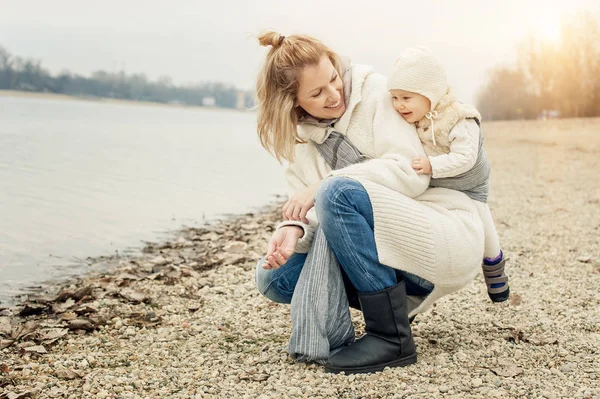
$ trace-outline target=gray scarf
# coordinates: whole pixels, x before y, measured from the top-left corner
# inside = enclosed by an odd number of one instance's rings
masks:
[[[293,293],[291,305],[292,333],[287,350],[298,362],[312,362],[323,363],[334,353],[355,340],[355,333],[349,310],[349,306],[340,266],[327,242],[321,226],[315,232],[311,247]],[[307,117],[302,121],[327,129],[328,133],[322,143],[314,142],[320,153],[333,170],[363,161],[366,157],[342,134],[330,129],[337,120],[319,121],[311,117]],[[345,99],[348,104],[351,87],[351,73],[349,66],[344,69]]]

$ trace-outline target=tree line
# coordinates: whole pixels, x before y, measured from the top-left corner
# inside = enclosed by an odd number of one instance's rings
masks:
[[[175,86],[169,76],[163,76],[154,81],[149,80],[145,74],[127,74],[123,72],[114,73],[103,71],[98,71],[87,77],[66,71],[53,75],[43,68],[40,60],[28,59],[12,55],[5,47],[0,46],[0,90],[14,90],[36,92],[45,92],[65,94],[77,96],[88,96],[163,103],[174,103],[199,106],[206,105],[228,108],[236,108],[242,106],[246,108],[253,107],[253,92],[241,91],[232,86],[219,83],[203,83]]]
[[[478,93],[477,105],[485,120],[514,119],[531,119],[543,117],[589,117],[600,116],[600,19],[589,12],[581,12],[573,17],[562,21],[559,37],[555,40],[546,40],[532,36],[518,45],[517,61],[515,66],[499,66],[490,71],[486,83]]]

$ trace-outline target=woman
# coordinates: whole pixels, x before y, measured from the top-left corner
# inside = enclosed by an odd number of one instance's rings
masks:
[[[472,200],[462,193],[440,188],[428,189],[429,178],[414,171],[409,160],[424,153],[414,128],[403,120],[393,109],[385,78],[366,66],[344,67],[338,56],[316,39],[305,36],[284,37],[274,32],[266,32],[259,37],[260,45],[271,47],[257,82],[257,95],[259,100],[258,131],[262,145],[276,156],[289,162],[285,175],[293,194],[283,210],[286,221],[279,225],[269,242],[266,257],[258,264],[256,278],[259,291],[274,302],[290,303],[316,227],[320,226],[351,288],[357,291],[366,324],[366,335],[329,358],[326,368],[330,371],[361,372],[379,371],[388,366],[403,366],[417,361],[408,318],[424,311],[436,300],[463,287],[476,276],[483,251],[483,228]],[[338,169],[321,149],[336,131],[339,139],[348,140],[368,160]]]

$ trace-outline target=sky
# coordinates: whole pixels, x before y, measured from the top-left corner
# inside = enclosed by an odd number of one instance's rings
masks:
[[[381,1],[265,0],[106,0],[100,1],[72,0],[0,0],[0,44],[13,54],[41,60],[44,67],[56,74],[64,69],[85,75],[97,70],[145,73],[151,80],[163,75],[170,75],[176,84],[215,81],[231,84],[243,89],[251,89],[267,49],[259,47],[256,37],[262,30],[271,29],[286,35],[297,33],[309,34],[318,38],[339,54],[350,57],[354,63],[371,64],[379,73],[388,74],[396,57],[407,47],[422,45],[431,48],[445,65],[449,80],[461,101],[474,102],[477,90],[485,81],[486,71],[498,65],[509,65],[514,62],[517,44],[531,34],[555,41],[561,19],[582,9],[590,10],[600,16],[600,2],[596,0],[506,0],[502,1],[460,0]]]

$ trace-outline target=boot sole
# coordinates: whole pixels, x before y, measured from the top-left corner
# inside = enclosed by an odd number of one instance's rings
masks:
[[[372,373],[382,371],[387,367],[402,367],[407,366],[413,364],[417,362],[417,355],[415,352],[413,355],[406,357],[394,360],[383,364],[373,365],[360,367],[346,368],[342,368],[332,367],[325,364],[325,371],[331,373],[337,374],[343,372],[344,372],[348,375],[353,374],[368,373]]]
[[[510,289],[508,286],[507,289],[504,291],[500,293],[496,293],[494,294],[488,293],[488,295],[492,301],[493,302],[498,303],[506,301],[509,298],[510,294]]]

